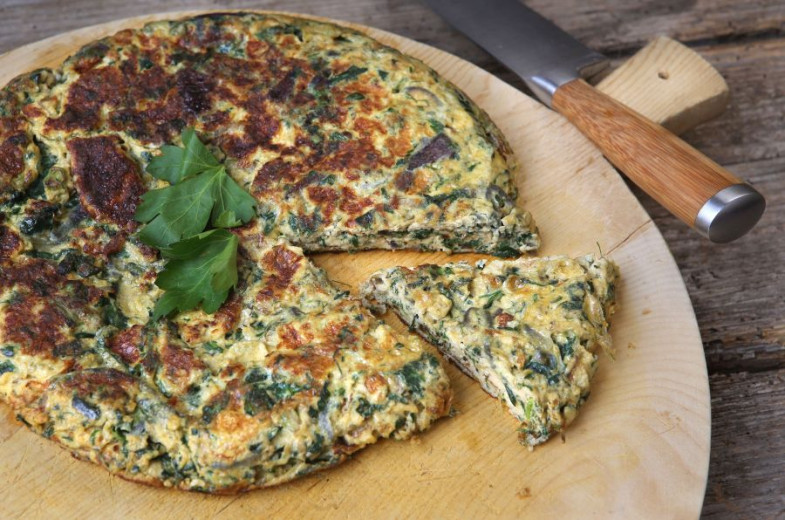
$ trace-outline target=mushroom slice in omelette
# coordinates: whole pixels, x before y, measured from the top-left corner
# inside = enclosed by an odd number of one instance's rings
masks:
[[[308,251],[339,251],[377,248],[483,252],[507,258],[539,247],[539,235],[529,213],[516,206],[517,191],[511,176],[517,165],[503,134],[467,96],[420,61],[384,45],[359,32],[340,26],[281,15],[236,13],[207,15],[178,21],[153,22],[140,29],[124,31],[86,46],[57,69],[40,71],[10,86],[23,109],[0,119],[0,146],[0,197],[16,195],[41,170],[55,166],[69,172],[68,156],[75,151],[70,139],[109,136],[124,145],[135,160],[145,166],[164,144],[176,143],[183,127],[192,127],[224,161],[229,174],[259,200],[258,213],[269,237],[280,237]],[[13,184],[6,181],[6,175],[15,175]]]
[[[412,268],[399,267],[376,272],[364,285],[362,291],[367,304],[382,311],[389,306],[407,323],[435,345],[470,376],[479,382],[485,391],[506,403],[509,410],[521,423],[519,439],[530,447],[546,441],[553,433],[561,431],[575,419],[578,409],[589,395],[590,381],[597,367],[599,348],[610,350],[609,320],[614,311],[617,267],[608,259],[586,256],[581,258],[554,257],[481,262],[474,266],[464,262],[440,266],[428,265]]]
[[[41,230],[27,223],[28,233],[20,230],[34,201],[16,203],[17,211],[3,212],[0,235],[0,396],[32,430],[62,445],[78,458],[95,462],[126,479],[180,489],[224,493],[274,485],[341,462],[350,454],[382,438],[408,438],[448,412],[451,395],[448,381],[434,348],[415,337],[397,334],[346,293],[333,288],[322,271],[311,264],[298,248],[266,240],[252,224],[244,228],[241,242],[240,285],[223,307],[212,316],[196,310],[154,323],[147,320],[159,292],[153,283],[161,262],[151,251],[124,235],[122,229],[93,221],[77,200],[51,214]]]

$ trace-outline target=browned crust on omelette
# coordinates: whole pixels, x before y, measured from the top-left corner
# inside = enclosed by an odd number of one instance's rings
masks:
[[[70,139],[66,145],[71,156],[72,169],[82,206],[98,221],[107,221],[129,230],[135,228],[134,213],[144,189],[137,163],[126,156],[120,148],[118,139],[106,136],[98,137]]]

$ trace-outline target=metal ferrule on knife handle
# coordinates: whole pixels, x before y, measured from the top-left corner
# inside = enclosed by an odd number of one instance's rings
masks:
[[[765,200],[761,194],[664,128],[593,88],[581,78],[590,77],[608,65],[604,56],[586,47],[541,16],[516,0],[424,0],[438,13],[519,75],[542,102],[561,113],[593,141],[606,157],[630,179],[680,219],[715,242],[727,242],[742,236],[756,224],[765,210]]]
[[[728,242],[745,234],[760,218],[765,208],[765,200],[759,192],[667,130],[597,90],[581,79],[575,79],[557,88],[552,99],[552,107],[563,115],[599,147],[605,156],[635,183],[676,216],[715,242]]]

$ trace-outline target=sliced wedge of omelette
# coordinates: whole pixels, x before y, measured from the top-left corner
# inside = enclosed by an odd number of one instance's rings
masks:
[[[586,256],[575,260],[565,257],[531,258],[503,261],[422,266],[414,268],[397,267],[374,273],[362,288],[366,304],[383,312],[388,305],[414,330],[418,331],[482,386],[485,391],[501,400],[521,423],[519,438],[528,446],[538,445],[571,423],[590,392],[590,381],[596,369],[600,349],[610,350],[609,320],[614,311],[617,268],[609,259]]]
[[[19,197],[36,181],[71,180],[85,156],[111,161],[105,146],[88,140],[102,137],[123,150],[143,170],[164,144],[176,143],[184,127],[192,127],[224,162],[231,176],[258,199],[258,213],[268,237],[280,237],[308,251],[349,250],[376,248],[483,252],[506,257],[537,248],[540,240],[530,214],[516,207],[517,191],[510,177],[516,166],[511,149],[496,125],[463,93],[424,64],[358,32],[334,25],[285,16],[237,13],[207,15],[184,20],[153,22],[138,30],[127,30],[85,46],[56,70],[43,69],[19,78],[7,87],[0,102],[0,199]],[[81,181],[83,191],[120,190],[126,187],[91,178]],[[119,210],[106,200],[106,209]],[[106,169],[120,167],[110,161]]]

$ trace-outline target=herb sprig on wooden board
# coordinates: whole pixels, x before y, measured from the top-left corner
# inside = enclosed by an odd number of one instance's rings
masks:
[[[237,282],[237,237],[224,229],[246,224],[255,214],[255,200],[228,175],[224,167],[198,138],[194,130],[189,128],[182,132],[182,147],[167,145],[162,148],[162,153],[150,162],[147,171],[156,178],[170,182],[170,186],[146,192],[136,210],[135,219],[145,225],[138,234],[141,241],[160,250],[167,263],[156,279],[156,284],[166,292],[156,304],[153,313],[154,320],[177,311],[191,310],[199,306],[207,313],[214,313],[226,299],[230,290]],[[206,231],[208,224],[214,228]]]

